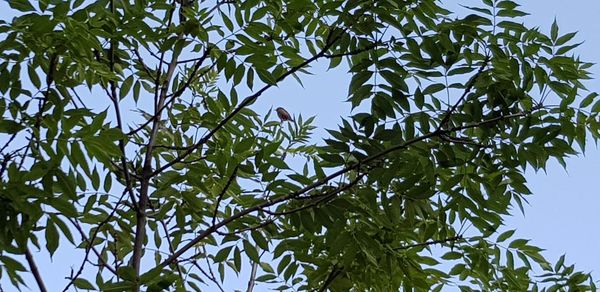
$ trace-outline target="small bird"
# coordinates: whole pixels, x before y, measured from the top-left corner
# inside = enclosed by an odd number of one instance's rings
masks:
[[[281,121],[281,122],[288,121],[294,121],[294,120],[290,114],[283,108],[281,107],[277,107],[276,110],[277,114]]]

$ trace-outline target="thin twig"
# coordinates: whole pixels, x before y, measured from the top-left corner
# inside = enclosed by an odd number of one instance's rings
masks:
[[[203,274],[210,280],[217,285],[217,286],[221,292],[225,292],[225,291],[221,286],[218,281],[215,277],[211,270],[210,274],[205,271],[202,268],[197,262],[198,261],[194,260],[193,259],[192,264],[200,270],[202,274]]]
[[[253,292],[253,290],[255,286],[256,276],[258,268],[258,262],[252,262],[252,264],[250,278],[249,277],[247,292]],[[266,251],[263,250],[261,254],[259,256],[259,260]]]
[[[124,196],[128,193],[127,192],[126,188],[122,193],[120,198],[115,206],[112,210],[108,217],[98,224],[92,235],[89,240],[90,245],[86,247],[86,250],[84,258],[75,276],[71,277],[70,281],[67,285],[63,290],[63,292],[68,290],[72,284],[73,285],[75,280],[82,274],[85,264],[88,260],[90,251],[93,244],[101,227],[108,223],[112,219],[118,208],[123,200]]]
[[[164,232],[165,232],[165,237],[167,241],[169,249],[169,250],[172,254],[175,250],[172,243],[167,226],[163,220],[159,220],[159,222],[160,222]],[[178,263],[177,266],[177,270],[180,278],[183,279],[183,277],[180,265]]]
[[[457,101],[446,113],[446,114],[442,119],[436,130],[437,131],[441,130],[448,123],[450,119],[452,114],[456,109],[462,102],[475,84],[478,78],[483,72],[487,66],[490,58],[486,56],[481,65],[479,69],[472,78],[468,81],[464,91],[460,98]]]
[[[197,72],[203,63],[203,62],[209,55],[211,49],[210,47],[204,51],[206,52],[198,59],[191,72],[189,77],[181,88],[180,88],[174,93],[170,95],[165,95],[165,97],[169,97],[169,100],[166,102],[156,110],[154,115],[147,120],[136,128],[129,131],[126,135],[131,135],[135,134],[143,129],[151,123],[158,120],[163,111],[170,103],[174,102],[177,97],[181,96],[190,85],[192,80],[196,80],[211,70],[217,63],[213,63],[210,67],[199,75],[201,76],[196,76]]]
[[[66,217],[69,221],[73,224],[80,234],[82,240],[86,242],[88,248],[91,248],[95,255],[97,256],[103,267],[107,268],[108,270],[116,276],[118,276],[116,269],[107,263],[101,255],[100,253],[94,246],[87,237],[80,224],[72,218]]]
[[[212,224],[215,225],[216,219],[218,212],[219,206],[226,192],[236,177],[239,165],[237,165],[228,179],[224,187],[221,192],[217,195],[217,201],[216,201],[214,210],[212,218]]]

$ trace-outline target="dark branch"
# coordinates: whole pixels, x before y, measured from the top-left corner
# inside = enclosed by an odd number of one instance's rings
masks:
[[[41,291],[46,292],[48,288],[46,288],[43,280],[39,271],[29,248],[27,247],[25,251],[25,255],[31,271],[40,290]]]
[[[218,214],[218,209],[223,197],[233,181],[234,181],[237,175],[237,173],[239,165],[234,168],[234,169],[227,181],[226,184],[220,193],[218,194],[216,203],[215,204],[215,208],[213,214],[212,220],[212,224],[215,225],[216,221],[216,218]]]
[[[477,73],[468,81],[464,91],[460,98],[457,101],[446,113],[436,130],[437,132],[441,129],[446,126],[450,119],[452,114],[456,109],[462,102],[475,84],[477,79],[482,73],[487,66],[490,58],[486,56]]]
[[[88,241],[88,246],[86,246],[86,250],[84,258],[75,276],[71,277],[70,281],[67,285],[62,291],[68,291],[71,285],[73,285],[75,280],[82,274],[85,264],[88,260],[90,251],[97,236],[101,227],[108,223],[112,219],[118,208],[123,200],[124,196],[128,193],[127,192],[126,188],[122,193],[120,198],[115,206],[112,210],[108,217],[98,224],[92,235]],[[72,219],[68,217],[65,217],[71,221]]]
[[[87,248],[91,248],[91,249],[98,258],[102,266],[106,268],[112,273],[116,276],[118,276],[118,275],[115,268],[108,264],[101,255],[96,249],[87,237],[84,232],[83,229],[78,222],[71,218],[66,218],[73,224],[80,234],[81,237],[83,241],[87,244]]]
[[[331,272],[329,274],[327,278],[323,284],[318,291],[321,292],[326,291],[326,290],[331,284],[335,279],[338,276],[342,273],[343,268],[338,268],[337,265],[334,265]]]

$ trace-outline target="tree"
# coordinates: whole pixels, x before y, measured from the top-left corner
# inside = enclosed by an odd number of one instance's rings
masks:
[[[456,284],[463,290],[596,290],[590,275],[565,264],[564,257],[552,265],[540,254],[542,250],[503,227],[503,217],[519,210],[530,194],[523,173],[526,168],[543,169],[552,157],[564,165],[564,158],[585,151],[586,137],[598,140],[600,100],[583,86],[590,65],[572,54],[574,33],[561,34],[555,21],[547,35],[518,21],[524,15],[515,2],[486,0],[459,17],[435,0],[374,1],[370,0],[122,1],[38,1],[36,6],[25,0],[9,1],[14,19],[0,23],[1,163],[0,245],[2,270],[16,288],[24,285],[23,273],[32,273],[40,290],[44,290],[44,271],[36,266],[34,252],[54,253],[60,245],[82,250],[82,259],[65,289],[136,290],[217,290],[234,273],[246,276],[249,292],[257,285],[283,290],[438,290]],[[347,97],[354,109],[322,143],[313,140],[314,117],[280,122],[272,111],[256,112],[252,106],[264,93],[284,82],[300,81],[319,60],[352,75]]]

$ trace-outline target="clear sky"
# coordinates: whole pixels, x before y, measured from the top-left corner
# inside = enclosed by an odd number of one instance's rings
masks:
[[[533,194],[529,199],[530,205],[525,207],[525,217],[517,211],[506,222],[509,229],[517,229],[517,236],[532,239],[533,244],[546,249],[545,256],[552,262],[557,260],[563,253],[567,254],[567,264],[575,263],[579,270],[592,271],[596,278],[600,278],[600,235],[595,228],[600,220],[600,198],[596,179],[600,178],[597,170],[600,165],[600,152],[590,140],[586,154],[568,159],[566,172],[558,163],[550,162],[546,173],[528,172],[526,176]],[[347,95],[349,76],[340,70],[329,72],[325,70],[327,63],[322,62],[312,70],[315,75],[303,77],[304,89],[291,79],[261,97],[253,107],[259,113],[265,113],[268,108],[282,106],[294,114],[301,114],[305,117],[316,116],[317,135],[325,135],[324,128],[336,128],[340,115],[349,115],[350,105],[343,102]],[[596,0],[575,0],[571,1],[549,0],[522,1],[524,11],[532,14],[524,19],[526,24],[541,27],[543,31],[548,31],[555,16],[562,32],[580,31],[575,40],[585,42],[575,51],[584,61],[600,62],[600,36],[596,19],[600,14],[600,2]],[[46,278],[46,283],[50,291],[62,290],[71,265],[77,270],[81,257],[70,252],[73,248],[68,246],[60,249],[52,265],[46,257],[40,257],[38,263]],[[599,79],[586,83],[590,90],[600,91]],[[596,66],[592,69],[594,79],[600,77],[600,66]],[[443,2],[454,6],[456,2],[471,3],[475,1],[458,1],[448,0]],[[36,290],[32,278],[28,277],[29,286]],[[1,282],[5,290],[9,286],[4,278]],[[5,3],[0,3],[0,8],[6,7]],[[259,285],[256,291],[261,291]],[[246,279],[239,279],[245,283]]]

